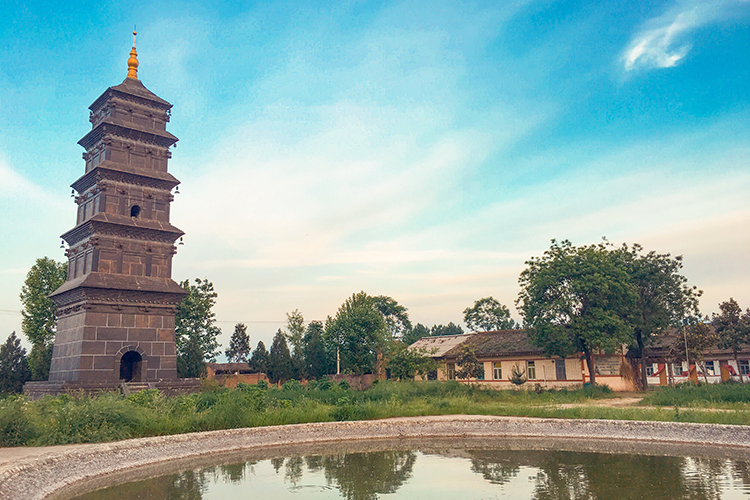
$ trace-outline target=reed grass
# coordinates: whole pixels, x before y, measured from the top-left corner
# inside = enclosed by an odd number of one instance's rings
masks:
[[[381,419],[390,417],[465,414],[568,418],[674,421],[750,425],[750,411],[707,411],[698,405],[727,404],[745,397],[733,395],[726,388],[685,391],[681,389],[648,394],[649,404],[664,408],[614,408],[590,405],[597,399],[613,396],[607,387],[591,387],[553,391],[495,390],[454,382],[380,382],[368,390],[358,391],[322,380],[304,387],[298,383],[288,383],[282,388],[240,384],[234,390],[207,383],[199,394],[164,397],[156,390],[147,390],[125,397],[117,393],[104,393],[94,396],[80,394],[46,397],[38,401],[29,401],[17,395],[0,400],[0,446],[27,446],[114,441],[129,438],[234,428],[343,420]],[[745,386],[733,386],[734,390],[745,391]]]

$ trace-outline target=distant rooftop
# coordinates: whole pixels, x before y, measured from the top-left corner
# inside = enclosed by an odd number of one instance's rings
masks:
[[[418,340],[409,347],[411,349],[425,349],[431,357],[441,357],[447,352],[461,344],[474,335],[470,333],[466,334],[424,337]]]

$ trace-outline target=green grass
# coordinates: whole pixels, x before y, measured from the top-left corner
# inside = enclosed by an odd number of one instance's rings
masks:
[[[648,393],[641,402],[642,405],[687,407],[696,408],[730,409],[741,410],[750,410],[750,384],[727,383],[719,384],[681,384],[674,387],[659,387]]]
[[[91,397],[83,394],[44,398],[38,401],[28,401],[18,395],[0,400],[0,446],[27,446],[111,441],[129,438],[221,429],[342,420],[376,419],[401,416],[464,414],[569,418],[674,421],[750,425],[750,411],[708,411],[699,408],[729,404],[742,405],[748,388],[740,386],[661,389],[649,394],[647,404],[665,408],[614,408],[591,405],[596,399],[614,397],[608,388],[600,386],[543,392],[486,389],[454,382],[381,382],[364,391],[357,391],[324,381],[304,387],[297,383],[288,383],[282,388],[241,385],[232,390],[208,384],[197,394],[165,398],[156,390],[143,391],[125,398],[114,392]]]

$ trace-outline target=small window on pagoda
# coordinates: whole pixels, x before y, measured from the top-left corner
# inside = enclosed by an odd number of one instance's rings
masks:
[[[130,213],[131,217],[135,217],[136,218],[139,216],[141,208],[137,205],[133,205],[131,208],[131,212]]]

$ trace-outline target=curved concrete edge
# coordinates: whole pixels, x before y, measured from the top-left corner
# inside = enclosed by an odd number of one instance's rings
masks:
[[[601,420],[572,420],[482,416],[452,415],[442,416],[396,418],[380,420],[315,423],[226,430],[135,439],[111,443],[83,445],[67,448],[56,447],[49,453],[28,457],[0,467],[0,497],[21,500],[43,499],[66,487],[101,476],[168,461],[236,451],[327,442],[396,439],[461,438],[530,438],[588,440],[617,442],[636,441],[651,443],[677,443],[686,445],[730,448],[750,450],[750,427],[744,426],[658,422]]]

